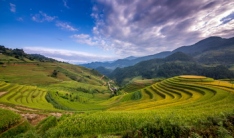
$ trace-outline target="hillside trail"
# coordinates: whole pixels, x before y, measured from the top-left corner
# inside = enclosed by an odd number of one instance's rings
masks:
[[[7,93],[8,92],[0,92],[0,97]]]
[[[63,113],[55,112],[43,112],[40,110],[33,109],[25,107],[19,106],[11,106],[3,104],[0,104],[0,108],[10,110],[19,114],[31,124],[34,126],[38,124],[41,121],[49,116],[52,116],[50,115],[57,117],[55,118],[59,118],[61,117]]]

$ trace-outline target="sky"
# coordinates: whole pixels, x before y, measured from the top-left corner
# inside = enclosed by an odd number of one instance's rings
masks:
[[[225,38],[229,38],[234,37],[234,0],[0,0],[0,45],[10,48],[18,48],[22,49],[27,53],[32,54],[36,53],[62,61],[77,64],[99,61],[110,61],[125,58],[131,56],[143,56],[155,54],[164,51],[171,51],[179,47],[193,44],[205,38],[213,36],[219,36]]]

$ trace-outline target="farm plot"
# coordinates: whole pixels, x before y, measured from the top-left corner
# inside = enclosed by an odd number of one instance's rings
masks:
[[[54,108],[51,104],[46,101],[45,96],[47,92],[48,91],[46,91],[35,86],[30,86],[14,84],[0,82],[0,94],[3,93],[0,97],[0,102],[3,103],[11,104],[16,105],[24,106],[32,108],[43,109],[54,110]]]
[[[2,109],[0,107],[0,137],[2,138],[6,138],[13,137],[21,133],[27,132],[30,127],[30,124],[18,114],[14,113],[13,111]]]
[[[0,122],[0,133],[7,129],[13,125],[19,123],[21,118],[19,114],[15,114],[14,112],[7,110],[1,109],[0,107],[0,117],[1,115]]]
[[[197,76],[186,75],[182,76],[175,77],[159,82],[140,90],[141,96],[138,100],[134,100],[131,98],[135,92],[127,94],[123,96],[124,102],[119,101],[119,103],[108,109],[114,111],[122,110],[120,111],[143,110],[155,110],[167,108],[183,109],[190,110],[214,110],[214,107],[219,110],[231,111],[230,107],[234,105],[234,89],[232,88],[232,84],[225,82],[220,81],[216,81],[210,78],[207,78],[203,76]]]

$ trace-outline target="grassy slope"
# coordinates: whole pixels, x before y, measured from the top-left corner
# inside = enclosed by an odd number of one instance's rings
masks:
[[[83,135],[94,135],[99,134],[103,135],[110,134],[122,134],[128,130],[133,130],[138,128],[145,127],[149,124],[155,124],[163,131],[163,135],[167,134],[178,133],[167,129],[170,127],[177,125],[180,127],[187,126],[184,130],[186,129],[186,133],[191,136],[193,131],[199,131],[204,129],[202,124],[210,121],[206,119],[208,118],[224,117],[229,114],[233,114],[234,98],[234,92],[233,85],[225,81],[214,80],[210,78],[195,76],[182,76],[180,77],[175,77],[161,81],[135,91],[111,98],[106,97],[100,93],[95,94],[101,96],[98,99],[92,98],[93,95],[89,93],[80,93],[85,98],[90,98],[90,101],[86,103],[79,102],[77,110],[81,109],[86,110],[102,109],[109,108],[108,111],[90,112],[83,114],[77,114],[64,116],[58,121],[54,120],[53,128],[43,130],[42,134],[46,137],[79,137]],[[65,82],[52,84],[48,86],[49,91],[53,89],[59,93],[66,95],[67,91],[72,91],[74,95],[79,94],[80,87],[105,90],[103,86],[90,87],[93,85],[83,83],[83,86],[79,82],[67,81],[63,81]],[[140,98],[132,98],[135,92],[140,92],[141,94]],[[66,105],[66,101],[62,99],[57,100],[62,104]],[[77,109],[71,102],[68,102],[71,108]],[[212,131],[218,131],[215,126]],[[75,91],[78,86],[79,90]],[[210,131],[208,134],[213,135]],[[216,136],[220,134],[213,134]],[[178,132],[180,135],[182,132]],[[230,134],[228,132],[224,134]]]
[[[122,91],[123,94],[109,99],[110,93],[107,86],[107,80],[100,75],[93,71],[88,69],[64,63],[52,62],[34,62],[28,63],[11,59],[17,63],[7,62],[6,67],[0,67],[0,93],[5,92],[0,97],[0,102],[5,103],[24,106],[32,108],[55,110],[45,99],[46,93],[50,93],[53,99],[62,106],[74,110],[82,111],[101,110],[109,110],[102,112],[90,112],[86,114],[77,114],[65,117],[52,129],[48,131],[44,130],[47,136],[56,137],[61,136],[66,137],[79,136],[85,134],[92,134],[121,133],[127,130],[132,130],[153,122],[157,124],[162,125],[168,121],[172,124],[186,125],[187,126],[199,124],[199,121],[203,121],[210,117],[220,116],[233,113],[234,99],[234,92],[233,85],[227,82],[214,80],[210,78],[206,78],[197,76],[190,76],[176,77],[153,83],[153,80],[147,80],[135,79],[127,86]],[[50,77],[54,69],[58,71],[57,77]]]
[[[117,134],[125,132],[128,130],[136,130],[137,134],[132,134],[136,136],[147,132],[156,134],[161,132],[160,136],[170,135],[170,137],[177,134],[182,135],[193,136],[194,131],[198,131],[202,136],[204,132],[207,136],[212,135],[218,137],[223,136],[224,134],[228,136],[233,135],[231,128],[223,128],[222,124],[225,123],[225,117],[229,114],[233,114],[234,98],[234,92],[233,85],[227,82],[196,76],[185,76],[181,77],[176,77],[165,80],[139,90],[142,94],[140,99],[133,99],[132,96],[134,92],[121,95],[110,99],[105,104],[111,104],[112,106],[108,111],[83,114],[76,114],[71,116],[65,117],[64,121],[59,122],[55,127],[46,132],[46,136],[57,137],[65,137],[99,134]],[[155,130],[144,128],[150,124],[155,124]],[[203,132],[208,126],[210,130]],[[183,131],[179,131],[181,126]],[[143,130],[139,131],[143,126]],[[223,130],[221,134],[220,128]],[[230,129],[229,132],[225,129]],[[177,132],[173,129],[179,130]],[[176,128],[171,129],[173,126]]]
[[[141,89],[142,97],[140,100],[135,100],[131,99],[132,93],[127,94],[122,97],[122,100],[116,101],[116,102],[120,103],[115,107],[113,107],[109,110],[125,110],[154,109],[158,109],[162,107],[168,107],[172,106],[174,109],[174,105],[179,105],[179,107],[181,103],[188,104],[188,106],[193,106],[195,101],[196,102],[200,101],[204,101],[208,102],[205,100],[212,98],[215,100],[216,96],[218,98],[217,99],[225,93],[227,97],[232,97],[232,95],[228,96],[230,94],[228,93],[232,88],[232,84],[229,83],[225,84],[225,86],[229,87],[230,89],[229,91],[225,91],[221,88],[216,88],[218,87],[211,85],[207,85],[210,84],[215,84],[220,81],[213,81],[212,79],[208,78],[202,79],[204,78],[197,78],[195,77],[186,79],[182,77],[174,77],[176,78],[168,79],[167,80],[157,83],[156,83],[143,89]],[[221,82],[220,85],[224,85],[224,84],[224,82]],[[163,94],[163,101],[161,98]],[[209,83],[205,85],[204,84],[204,83]],[[215,96],[213,96],[214,94],[215,91]],[[122,103],[120,102],[118,101],[122,101]]]
[[[0,97],[0,103],[10,103],[15,105],[19,105],[33,108],[46,109],[53,109],[51,104],[49,104],[45,99],[47,92],[51,93],[52,97],[63,106],[73,110],[99,110],[105,108],[105,106],[99,104],[100,102],[109,98],[110,97],[110,93],[107,86],[107,79],[102,77],[103,76],[94,71],[82,67],[69,64],[65,63],[55,62],[43,62],[35,61],[27,62],[17,59],[13,57],[7,56],[1,54],[1,61],[6,63],[4,66],[0,66],[0,73],[1,71],[0,80],[2,82],[7,82],[9,86],[4,89],[0,90],[0,92],[8,92]],[[40,100],[45,102],[44,104],[40,104],[36,105],[35,100],[33,93],[37,95],[38,91],[43,92],[42,96]],[[55,69],[58,72],[56,77],[50,77]],[[70,97],[66,99],[62,96],[69,95]],[[75,96],[79,98],[79,100],[74,101]],[[57,91],[61,96],[56,95]],[[24,87],[21,89],[17,87]],[[38,86],[34,88],[33,86]]]

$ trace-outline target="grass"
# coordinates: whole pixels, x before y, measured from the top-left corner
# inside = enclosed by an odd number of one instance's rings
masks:
[[[0,133],[9,128],[13,125],[19,123],[21,118],[19,114],[15,114],[15,113],[9,110],[1,109],[0,107],[0,117],[1,115],[0,122]]]
[[[191,111],[184,114],[180,109],[176,109],[179,111],[173,112],[169,112],[165,110],[155,111],[146,111],[116,112],[110,112],[112,111],[105,112],[101,112],[81,114],[77,114],[70,116],[66,117],[62,121],[58,122],[56,126],[50,129],[46,133],[46,137],[80,137],[84,135],[99,135],[106,134],[113,135],[122,134],[130,131],[131,130],[138,130],[143,127],[147,126],[147,124],[155,124],[155,126],[161,127],[161,131],[173,135],[173,132],[166,132],[167,127],[170,127],[174,125],[182,126],[186,126],[188,127],[183,129],[188,129],[192,126],[200,127],[200,120],[204,123],[207,118],[203,113],[199,113]],[[213,114],[209,114],[210,117],[216,116],[221,116],[224,114],[215,113]]]
[[[203,129],[204,124],[209,125],[209,118],[214,118],[216,119],[221,118],[233,113],[234,99],[234,90],[229,83],[213,80],[209,78],[197,77],[189,77],[192,81],[188,81],[183,77],[174,77],[157,83],[135,92],[126,94],[110,99],[110,102],[116,101],[118,104],[115,103],[108,111],[91,113],[72,115],[60,122],[53,128],[46,132],[46,135],[52,137],[74,137],[91,134],[122,134],[129,130],[138,130],[136,134],[145,133],[149,131],[147,126],[154,126],[155,130],[154,135],[160,132],[160,136],[179,136],[183,134],[181,129],[186,130],[183,135],[195,135],[199,136],[199,134],[191,133],[187,133],[190,131],[202,131],[198,129]],[[230,136],[229,131],[219,124],[216,128],[214,125],[213,131],[215,130],[216,134],[212,134],[210,129],[209,132],[198,132],[202,134],[208,133],[208,135],[223,136],[223,135]],[[173,130],[178,128],[178,132]],[[162,133],[158,130],[165,131]],[[183,126],[188,126],[184,128]]]
[[[105,84],[107,80],[102,80],[100,79],[102,75],[98,74],[95,72],[91,70],[85,69],[85,68],[69,64],[64,63],[52,62],[37,62],[29,63],[25,62],[21,63],[17,62],[15,63],[6,64],[8,65],[5,67],[0,67],[1,77],[0,75],[0,80],[9,82],[14,83],[33,85],[42,86],[46,86],[49,84],[54,84],[59,83],[63,81],[69,81],[73,80],[70,78],[75,78],[75,81],[101,86]],[[58,77],[51,77],[52,73],[55,69],[56,70],[60,71],[57,76]]]
[[[1,87],[1,91],[6,91],[6,93],[0,97],[0,102],[3,103],[11,104],[16,105],[25,106],[31,108],[42,109],[51,110],[55,110],[55,108],[49,103],[45,100],[46,91],[35,86],[20,85],[16,84],[4,83],[6,84]]]
[[[127,84],[127,85],[123,87],[122,92],[123,93],[129,92],[133,92],[148,86],[151,85],[157,81],[161,81],[160,80],[148,79],[142,79],[141,77],[137,77],[133,79]]]
[[[106,100],[109,99],[110,95],[106,86],[100,86],[82,83],[71,81],[64,81],[64,82],[57,84],[50,85],[47,89],[49,90],[52,98],[63,107],[66,107],[72,110],[86,111],[89,110],[101,110],[106,108],[107,106],[102,105],[101,103]]]
[[[22,62],[22,61],[16,58],[2,54],[0,54],[0,62],[6,63],[17,62]]]
[[[17,106],[23,106],[29,108],[40,109],[52,111],[62,111],[57,109],[79,111],[85,112],[82,114],[65,115],[59,119],[52,117],[48,118],[29,133],[29,131],[24,135],[37,135],[40,137],[73,137],[105,135],[109,136],[118,134],[123,135],[135,136],[149,132],[151,126],[155,129],[154,134],[159,134],[165,137],[172,137],[168,134],[177,133],[174,129],[182,130],[182,128],[189,132],[187,137],[197,132],[201,135],[205,133],[197,130],[197,128],[204,129],[202,123],[209,123],[208,118],[227,117],[228,114],[234,114],[233,110],[234,102],[234,89],[233,85],[227,81],[216,80],[202,76],[184,75],[162,80],[143,80],[139,77],[134,79],[120,91],[121,95],[110,98],[111,93],[108,89],[106,79],[102,79],[101,75],[92,70],[63,63],[43,63],[25,63],[9,64],[5,67],[0,67],[1,76],[0,77],[0,103]],[[228,134],[221,124],[213,129],[221,133],[216,135]],[[27,129],[28,125],[25,121],[21,128],[15,130],[22,129],[24,133]],[[58,70],[57,76],[51,77],[53,70]],[[6,136],[10,135],[10,131],[4,134]],[[17,132],[12,128],[11,133]],[[16,120],[15,122],[19,121],[20,117]],[[177,134],[181,135],[182,131]],[[14,116],[12,118],[14,123]]]
[[[0,90],[1,94],[0,98],[0,102],[13,105],[27,106],[25,107],[32,108],[49,110],[53,110],[55,109],[52,104],[48,103],[45,98],[48,92],[50,92],[50,97],[60,105],[68,109],[75,110],[101,110],[107,107],[99,103],[110,98],[110,93],[107,84],[108,79],[102,77],[102,75],[92,70],[77,66],[65,63],[53,62],[23,62],[14,60],[16,62],[9,62],[6,67],[0,67]],[[54,70],[58,72],[56,76],[52,77]],[[9,56],[5,56],[4,59],[8,57]]]
[[[126,110],[151,110],[163,108],[170,108],[168,107],[176,108],[177,106],[183,108],[192,108],[195,106],[199,106],[203,105],[204,109],[206,106],[209,107],[214,103],[221,102],[226,100],[229,101],[234,100],[232,95],[230,95],[230,91],[234,93],[234,90],[231,88],[232,84],[225,82],[219,82],[220,87],[214,86],[219,81],[214,81],[213,79],[204,77],[196,76],[183,77],[179,76],[181,77],[176,77],[162,81],[147,87],[141,90],[142,97],[136,101],[131,99],[131,93],[123,96],[122,100],[117,104],[109,109],[114,111],[121,110],[121,111]],[[223,87],[225,86],[228,87],[226,91]],[[233,102],[229,103],[230,104],[230,106],[234,104]],[[227,103],[225,102],[224,103],[227,105]]]

